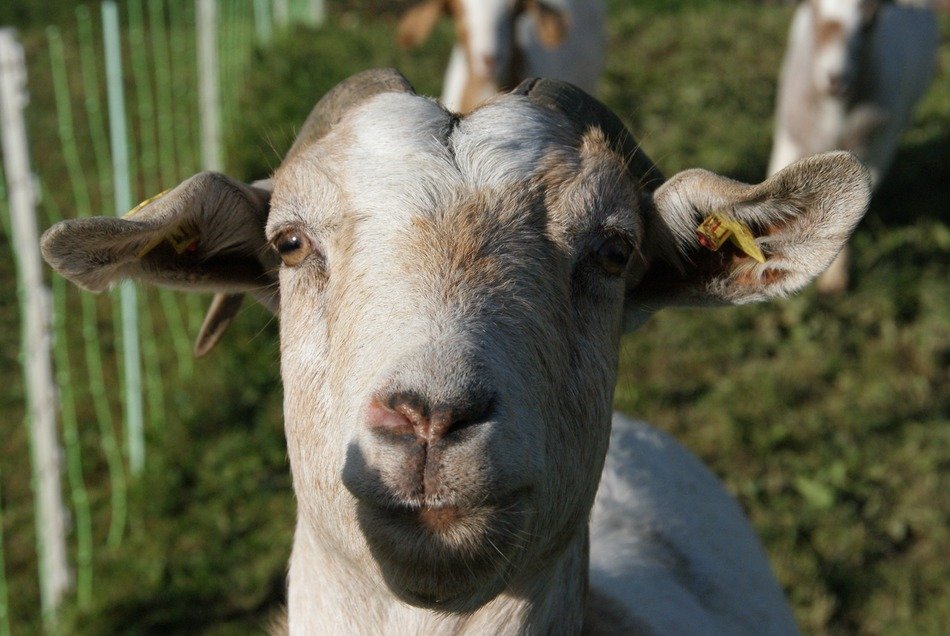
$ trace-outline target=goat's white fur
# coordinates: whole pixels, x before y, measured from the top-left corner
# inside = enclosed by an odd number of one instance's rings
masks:
[[[453,205],[459,191],[520,189],[536,173],[546,154],[571,140],[550,113],[511,96],[477,110],[456,124],[448,150],[439,143],[452,120],[435,104],[410,95],[384,93],[355,110],[323,143],[278,172],[269,233],[282,226],[291,207],[283,197],[313,190],[315,166],[340,165],[333,178],[340,191],[322,204],[321,222],[334,226],[347,223],[342,210],[358,210],[359,228],[348,248],[359,252],[362,318],[355,327],[361,333],[386,333],[398,324],[399,339],[385,338],[347,355],[346,387],[306,385],[310,408],[356,422],[366,395],[395,370],[370,360],[406,360],[422,343],[445,342],[455,347],[471,345],[454,309],[446,313],[434,280],[425,296],[407,276],[393,276],[394,260],[417,220]],[[795,633],[794,623],[756,537],[735,502],[714,476],[672,438],[616,415],[612,442],[590,529],[591,583],[629,613],[630,623],[659,632]],[[374,562],[348,552],[351,533],[360,531],[351,515],[314,527],[302,515],[291,558],[289,607],[292,633],[507,633],[522,629],[546,631],[581,619],[576,574],[584,559],[580,537],[534,579],[525,594],[502,593],[471,614],[440,613],[408,605],[384,591]],[[698,170],[670,183],[671,216],[691,236],[695,207],[719,209],[730,205],[729,188],[695,191],[695,181],[721,179]],[[344,354],[320,347],[284,313],[284,377],[292,378],[313,359],[339,359]],[[301,461],[290,451],[297,477],[328,458],[311,457]],[[530,396],[533,388],[515,373],[497,380]],[[793,211],[765,203],[761,212],[777,223]],[[530,473],[546,469],[529,455],[514,460]],[[504,369],[509,352],[488,350],[481,353]],[[532,411],[513,405],[512,420],[530,421]],[[281,288],[296,289],[298,274],[288,270]],[[349,529],[340,533],[346,545],[327,537],[339,523]],[[293,409],[286,414],[289,423],[308,416]],[[345,467],[337,462],[326,474],[339,474]],[[497,442],[494,451],[503,454],[505,443]],[[325,148],[341,154],[328,160]],[[862,206],[846,198],[843,207]],[[327,391],[345,394],[332,399]]]
[[[644,424],[615,414],[609,453],[592,513],[590,565],[591,585],[621,598],[629,607],[656,608],[647,622],[659,634],[713,634],[794,633],[794,627],[789,616],[783,613],[784,599],[767,566],[761,546],[735,500],[697,458],[670,437]]]
[[[753,531],[735,501],[694,456],[657,430],[610,413],[622,329],[665,304],[749,302],[794,292],[828,263],[866,209],[869,187],[866,171],[846,152],[805,159],[758,186],[747,186],[701,170],[687,170],[647,193],[601,125],[578,127],[565,114],[523,94],[499,96],[467,117],[456,117],[431,100],[398,91],[381,93],[351,107],[327,132],[292,150],[271,181],[250,189],[220,175],[199,174],[129,219],[76,219],[56,225],[44,235],[44,254],[53,266],[87,288],[100,289],[120,275],[229,292],[219,276],[231,262],[242,268],[235,284],[273,276],[273,255],[264,252],[265,236],[272,241],[290,229],[315,247],[309,258],[280,268],[281,365],[286,437],[299,509],[289,572],[288,611],[290,633],[600,633],[795,633],[794,622]],[[418,446],[379,436],[366,415],[381,391],[407,386],[436,402],[478,383],[497,392],[491,412],[449,444],[427,446],[421,470],[410,462]],[[700,219],[714,212],[729,214],[753,227],[768,260],[762,266],[734,254],[723,257],[698,249],[693,232]],[[631,257],[622,276],[599,268],[594,259],[601,237],[621,235],[631,242]],[[201,237],[197,254],[178,254],[160,239],[184,223]],[[240,219],[241,245],[220,234],[229,219]],[[205,239],[236,247],[231,255]]]
[[[887,171],[916,104],[925,92],[933,77],[939,40],[935,16],[930,9],[882,3],[870,24],[865,25],[862,13],[862,0],[810,0],[800,4],[794,15],[780,78],[774,140],[768,171],[770,175],[803,157],[836,149],[851,150],[869,166],[875,188]],[[819,286],[825,291],[839,291],[847,285],[846,258],[844,249],[842,255],[819,280]],[[829,84],[830,77],[840,77],[844,90],[835,92]],[[821,37],[821,24],[838,26],[827,36]]]

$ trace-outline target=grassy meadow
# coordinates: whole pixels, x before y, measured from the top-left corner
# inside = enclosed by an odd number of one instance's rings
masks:
[[[950,632],[950,553],[948,460],[950,456],[950,283],[950,46],[950,18],[943,16],[939,74],[919,107],[892,169],[852,241],[852,290],[838,298],[823,298],[810,289],[787,301],[741,308],[664,310],[623,342],[615,407],[674,434],[718,473],[752,519],[805,634],[937,634]],[[249,303],[216,352],[195,362],[192,375],[181,373],[170,345],[154,353],[163,373],[164,422],[148,422],[146,472],[129,483],[129,523],[120,546],[107,546],[110,487],[90,392],[84,384],[75,387],[85,481],[93,518],[93,599],[82,605],[70,598],[63,615],[64,633],[182,633],[239,634],[258,631],[282,600],[294,518],[294,505],[282,431],[277,332],[273,318]],[[633,2],[610,2],[610,49],[600,97],[620,115],[665,175],[698,166],[753,183],[763,179],[770,146],[775,85],[791,9],[743,1],[681,0]],[[261,178],[276,166],[313,103],[336,82],[369,66],[397,66],[422,93],[437,94],[453,33],[446,22],[421,51],[399,52],[392,41],[397,3],[329,2],[331,18],[322,30],[296,29],[253,53],[249,72],[244,73],[225,142],[229,173],[244,179]],[[33,633],[39,628],[32,498],[18,354],[18,319],[10,242],[5,234],[0,247],[0,449],[3,549],[13,633]],[[49,177],[49,195],[67,216],[73,216],[58,149],[42,23],[26,11],[20,26],[30,59],[32,161]],[[110,297],[95,301],[112,409],[120,422]],[[83,377],[77,290],[66,295],[71,362],[75,377]],[[158,294],[148,291],[142,303],[155,310],[155,333],[165,334]],[[91,162],[90,144],[79,143],[83,160]],[[191,334],[198,330],[191,312],[184,317]],[[104,192],[93,191],[93,202],[108,200]]]

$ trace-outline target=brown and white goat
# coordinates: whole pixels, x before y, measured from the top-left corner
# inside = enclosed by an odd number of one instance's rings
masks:
[[[43,235],[43,253],[54,269],[86,289],[99,292],[121,277],[177,288],[236,294],[251,292],[279,303],[285,431],[299,512],[289,570],[288,617],[292,634],[795,633],[791,615],[748,520],[717,479],[690,453],[658,430],[610,413],[621,336],[667,304],[741,304],[783,296],[805,285],[831,261],[866,209],[871,190],[867,171],[850,153],[832,153],[803,159],[758,185],[746,185],[705,171],[691,169],[666,180],[609,109],[576,87],[553,80],[531,80],[461,118],[420,95],[395,71],[368,71],[343,82],[317,104],[272,180],[251,187],[217,173],[200,173],[126,218],[86,218],[60,222]],[[697,242],[696,227],[711,214],[746,226],[763,262],[730,245],[711,252]]]
[[[932,11],[917,7],[885,4],[878,0],[807,0],[798,7],[794,16],[780,78],[774,142],[769,167],[769,175],[806,156],[837,149],[852,151],[870,167],[875,188],[888,169],[915,106],[930,84],[934,71],[938,42],[936,19]],[[847,254],[844,250],[819,281],[819,289],[831,293],[841,291],[847,286]]]
[[[406,11],[398,25],[397,42],[404,47],[414,47],[423,43],[442,15],[449,15],[454,22],[457,40],[450,57],[443,84],[442,102],[449,110],[465,113],[498,92],[512,89],[527,77],[549,77],[570,82],[593,94],[603,68],[606,43],[604,0],[424,0]]]

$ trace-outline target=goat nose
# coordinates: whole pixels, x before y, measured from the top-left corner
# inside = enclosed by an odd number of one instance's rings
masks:
[[[440,440],[453,432],[485,422],[489,417],[494,404],[494,396],[479,392],[463,396],[450,402],[431,405],[429,401],[417,394],[409,391],[398,391],[371,399],[368,411],[368,424],[376,432],[392,436],[414,436],[419,443],[431,444]]]
[[[486,54],[482,56],[482,60],[485,68],[487,72],[493,72],[495,69],[497,63],[497,59],[495,55]]]

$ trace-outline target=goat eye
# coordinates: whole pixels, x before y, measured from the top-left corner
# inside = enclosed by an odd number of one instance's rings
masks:
[[[608,276],[621,276],[624,272],[632,251],[632,246],[628,240],[618,236],[609,236],[601,239],[594,249],[592,255],[592,259]]]
[[[283,261],[284,265],[291,267],[300,264],[313,250],[313,246],[309,238],[301,232],[294,230],[289,230],[277,236],[273,241],[274,248],[278,253]]]

